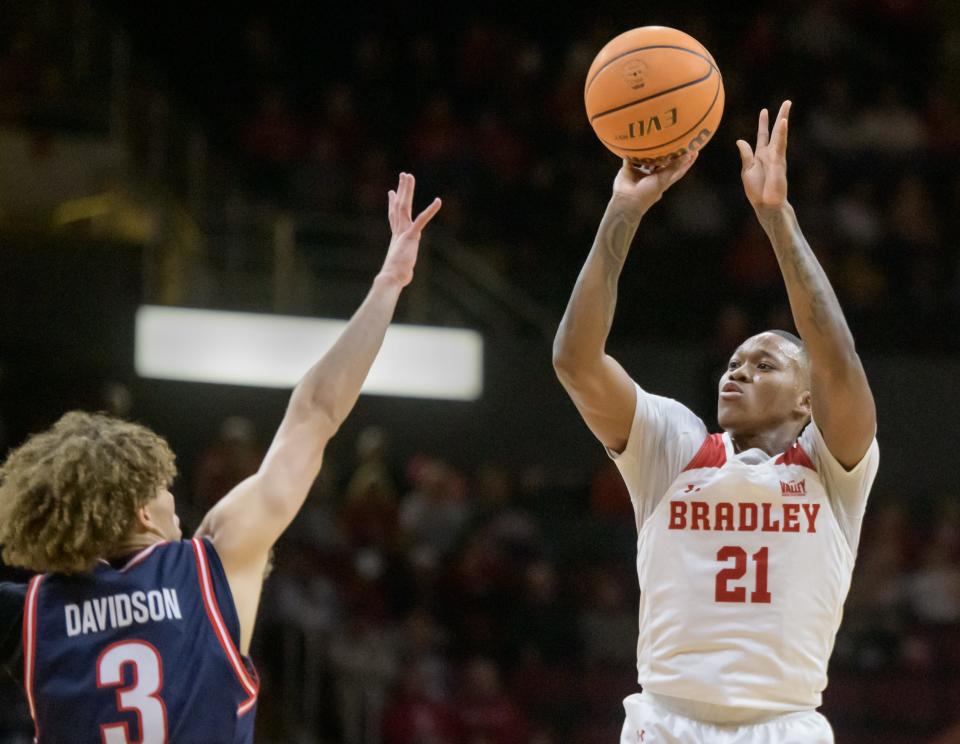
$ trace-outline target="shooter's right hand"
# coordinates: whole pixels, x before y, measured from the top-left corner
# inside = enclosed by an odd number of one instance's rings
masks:
[[[624,158],[622,166],[615,179],[613,189],[613,197],[640,217],[661,198],[664,192],[686,174],[698,157],[698,152],[691,152],[679,158],[673,163],[646,175]]]

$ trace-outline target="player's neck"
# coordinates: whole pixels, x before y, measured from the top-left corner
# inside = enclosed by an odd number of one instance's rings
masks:
[[[124,540],[112,551],[112,555],[105,556],[107,559],[120,558],[137,553],[159,542],[164,541],[164,537],[158,534],[149,532],[138,532],[129,536]]]
[[[778,455],[790,447],[796,440],[803,428],[803,424],[799,424],[793,421],[787,421],[777,427],[760,431],[749,432],[745,431],[730,431],[729,435],[735,452],[737,453],[757,448],[771,456]]]

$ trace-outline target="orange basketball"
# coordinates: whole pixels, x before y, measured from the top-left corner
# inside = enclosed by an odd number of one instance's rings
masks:
[[[711,54],[690,35],[670,27],[648,26],[630,30],[616,37],[604,46],[592,63],[587,76],[584,95],[587,114],[592,127],[603,144],[613,152],[646,170],[653,170],[688,152],[701,149],[715,133],[723,113],[724,91],[721,75]]]

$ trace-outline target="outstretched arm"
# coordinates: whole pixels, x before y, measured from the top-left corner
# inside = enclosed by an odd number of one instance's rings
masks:
[[[876,414],[874,400],[852,336],[832,286],[800,229],[795,212],[787,200],[786,152],[791,101],[782,104],[771,135],[766,108],[760,114],[755,152],[743,139],[737,142],[742,161],[742,180],[746,194],[771,242],[784,279],[796,328],[807,346],[811,362],[811,392],[813,415],[831,453],[845,468],[852,469],[863,458],[876,434]]]
[[[625,161],[614,182],[613,194],[599,227],[595,241],[578,278],[554,341],[553,362],[558,377],[592,432],[606,447],[619,452],[626,446],[636,403],[634,383],[619,363],[604,351],[612,324],[617,298],[617,285],[632,241],[642,218],[650,207],[658,201],[666,190],[686,173],[696,159],[696,153],[685,156],[669,167],[649,175],[642,174]]]
[[[386,259],[368,294],[336,342],[306,374],[293,391],[284,417],[258,472],[237,486],[210,510],[197,533],[211,538],[223,563],[240,616],[243,648],[247,647],[253,626],[262,580],[271,547],[299,511],[319,471],[325,447],[357,401],[363,383],[379,351],[402,289],[412,280],[422,230],[441,207],[437,198],[415,220],[410,217],[415,183],[412,175],[401,173],[397,192],[389,191],[388,210],[392,236]]]

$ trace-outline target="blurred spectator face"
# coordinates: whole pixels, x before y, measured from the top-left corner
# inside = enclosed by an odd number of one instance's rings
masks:
[[[464,683],[465,696],[472,699],[487,700],[497,698],[501,692],[501,685],[499,671],[495,663],[487,659],[475,659],[468,666],[465,672]]]
[[[526,577],[527,598],[530,603],[537,605],[544,605],[552,603],[556,599],[557,589],[557,579],[556,572],[552,565],[544,561],[540,561],[532,564],[527,568]]]
[[[363,429],[358,436],[356,444],[357,457],[362,461],[382,459],[385,454],[387,446],[387,435],[383,428],[376,426],[370,426]]]
[[[487,465],[480,469],[476,477],[478,499],[483,505],[489,507],[502,507],[509,503],[512,486],[510,476],[507,470],[501,466]]]
[[[595,590],[595,606],[599,609],[606,611],[616,611],[625,605],[625,593],[622,587],[615,577],[608,574],[601,574]]]
[[[406,641],[411,652],[415,654],[423,654],[431,651],[441,641],[441,631],[435,618],[425,610],[419,609],[412,612],[406,620],[404,629]]]
[[[492,540],[480,533],[472,536],[463,551],[460,563],[460,577],[463,581],[464,588],[469,591],[480,592],[490,587],[503,572],[503,557]]]
[[[231,416],[223,421],[220,428],[220,433],[221,439],[224,443],[240,447],[250,446],[254,443],[255,435],[255,431],[253,423],[247,418],[239,416]]]
[[[443,500],[446,490],[448,471],[447,466],[442,462],[438,460],[431,460],[424,464],[419,473],[416,485],[418,490],[426,496],[433,500]]]
[[[127,418],[130,414],[132,409],[133,401],[132,395],[128,387],[118,382],[112,382],[107,384],[103,392],[103,400],[107,411],[112,415],[119,418]]]
[[[951,558],[949,545],[941,541],[934,541],[926,550],[921,568],[912,576],[910,592],[913,610],[922,621],[942,625],[950,625],[960,622],[960,567]]]
[[[364,469],[358,470],[349,484],[347,498],[348,505],[358,507],[383,505],[392,507],[396,498],[392,484],[385,480],[379,472]]]
[[[892,232],[898,237],[914,247],[931,246],[939,242],[937,213],[933,208],[934,200],[923,179],[914,174],[908,174],[901,179],[891,200],[889,212]]]
[[[841,235],[858,245],[871,246],[878,241],[882,232],[881,216],[876,206],[876,196],[874,184],[869,179],[858,179],[851,188],[838,199],[834,207],[834,219]]]
[[[217,440],[209,446],[203,454],[196,476],[195,497],[201,507],[208,508],[242,480],[256,472],[260,464],[262,454],[256,442],[256,433],[253,423],[245,417],[232,416],[223,420],[218,431]]]
[[[345,83],[338,83],[331,87],[327,95],[325,103],[325,111],[328,121],[335,124],[343,124],[348,123],[356,117],[356,108],[352,89]]]
[[[422,664],[413,664],[406,667],[401,683],[404,694],[412,698],[426,698],[428,694],[429,684],[429,676],[426,670]]]

